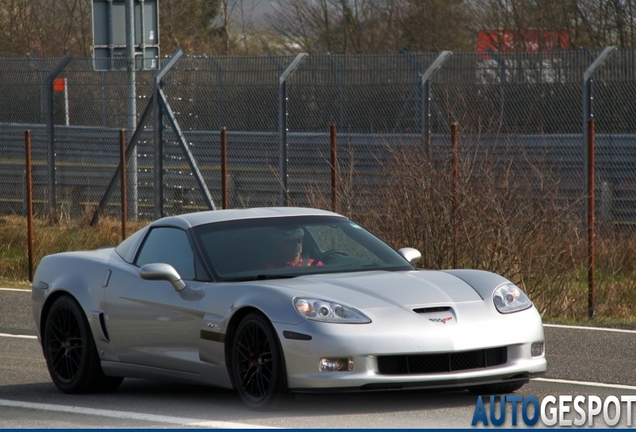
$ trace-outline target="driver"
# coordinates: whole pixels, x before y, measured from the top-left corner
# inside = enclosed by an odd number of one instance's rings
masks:
[[[318,266],[322,266],[325,264],[321,262],[315,263],[313,258],[310,258],[305,261],[302,255],[304,232],[302,228],[295,228],[287,229],[273,228],[269,237],[274,245],[274,255],[271,260],[264,267],[268,269],[286,267]]]

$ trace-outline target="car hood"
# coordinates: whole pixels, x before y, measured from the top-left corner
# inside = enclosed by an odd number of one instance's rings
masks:
[[[388,272],[382,271],[313,275],[267,282],[268,286],[292,290],[292,294],[296,296],[303,296],[340,302],[361,309],[377,308],[394,306],[409,307],[442,305],[482,301],[480,295],[468,284],[456,276],[440,271],[424,271]]]

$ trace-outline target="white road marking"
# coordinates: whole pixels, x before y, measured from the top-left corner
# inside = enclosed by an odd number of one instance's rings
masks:
[[[0,333],[0,337],[18,338],[33,339],[37,339],[37,336],[29,335],[16,335],[12,334]]]
[[[558,379],[548,378],[533,378],[532,381],[538,381],[554,383],[587,386],[596,387],[609,388],[613,388],[627,390],[636,390],[636,386],[623,385],[619,384],[612,384],[592,382],[579,381]]]
[[[254,429],[269,428],[257,425],[242,423],[219,421],[213,421],[189,418],[174,417],[169,416],[110,410],[85,408],[81,407],[49,404],[37,403],[0,399],[0,406],[15,407],[77,414],[134,420],[161,423],[182,426],[189,426],[207,428],[232,429]]]
[[[15,291],[22,292],[31,293],[31,288],[20,289],[18,288],[0,288],[0,291]]]
[[[543,324],[544,327],[561,328],[565,329],[586,330],[603,331],[612,332],[627,333],[631,333],[636,334],[636,330],[620,329],[601,327],[574,326],[567,325],[549,324]]]

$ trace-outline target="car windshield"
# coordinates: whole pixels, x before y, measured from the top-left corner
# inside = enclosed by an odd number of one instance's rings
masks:
[[[379,270],[393,271],[414,269],[411,265],[393,249],[377,237],[355,223],[343,217],[331,216],[296,216],[239,220],[208,224],[194,228],[195,239],[217,280],[228,281],[240,281],[296,277],[309,274]]]

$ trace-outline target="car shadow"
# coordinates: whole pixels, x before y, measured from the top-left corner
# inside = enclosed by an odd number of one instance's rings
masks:
[[[448,409],[466,407],[474,407],[476,396],[466,391],[440,391],[422,390],[382,391],[350,393],[287,394],[274,409],[263,411],[253,411],[246,406],[235,391],[226,389],[169,382],[152,381],[127,378],[115,392],[73,395],[61,393],[52,383],[40,383],[6,386],[0,387],[1,399],[7,399],[41,403],[85,407],[111,410],[132,411],[196,419],[218,418],[218,414],[222,414],[223,420],[241,422],[279,417],[295,418],[300,417],[388,413],[432,409]]]

